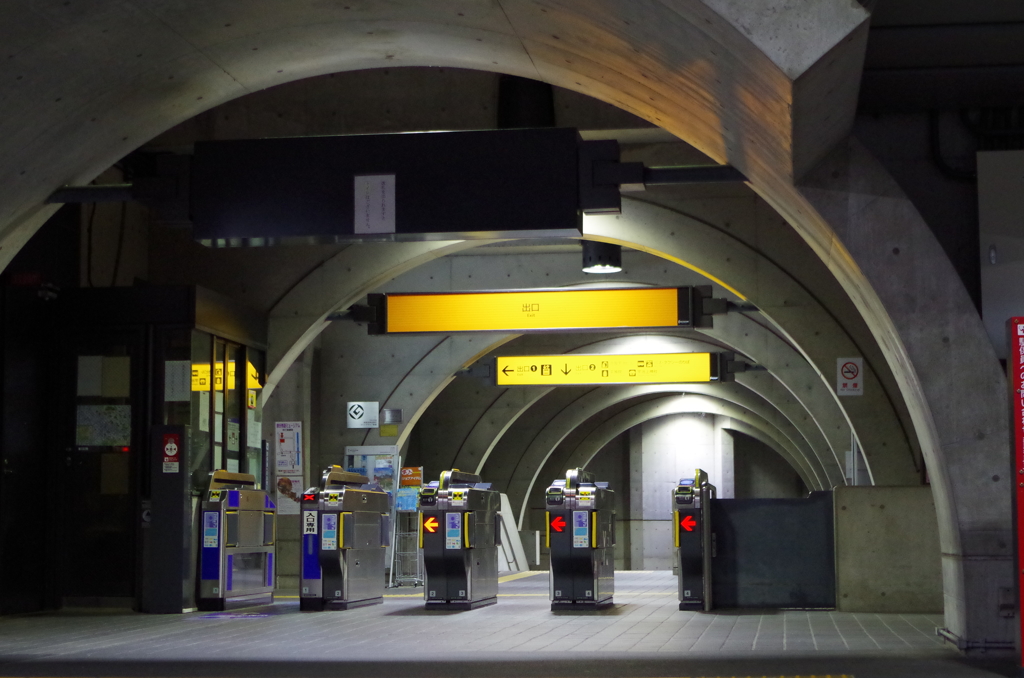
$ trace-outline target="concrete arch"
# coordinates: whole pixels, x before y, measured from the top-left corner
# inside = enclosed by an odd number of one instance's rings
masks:
[[[525,390],[508,389],[499,398],[480,418],[460,448],[453,467],[458,468],[466,467],[475,469],[475,473],[480,474],[496,443],[521,415],[552,390],[551,387]]]
[[[831,487],[845,482],[842,470],[835,462],[835,450],[830,450],[821,430],[825,424],[814,419],[822,413],[810,411],[769,373],[750,372],[741,374],[737,380],[773,406],[773,414],[761,413],[767,418],[783,418],[778,426],[793,429],[794,433],[790,438],[803,440],[808,457],[817,457],[818,464],[823,471],[822,486]],[[590,341],[582,346],[574,346],[585,339],[577,336],[561,337],[559,341],[543,340],[548,350],[570,353],[597,351],[610,353],[714,350],[718,345],[709,346],[700,339],[700,335],[683,337],[657,333],[646,333]],[[470,457],[481,469],[500,435],[508,430],[509,413],[503,413],[509,402],[499,398],[493,414],[487,413],[480,416],[472,434],[477,441],[469,448],[475,451],[487,442],[484,454]],[[752,330],[764,328],[756,324],[745,332],[719,333],[719,337],[727,342],[727,346],[743,353],[748,351],[761,363],[773,364],[761,343],[778,338],[771,334],[766,340]],[[509,353],[532,352],[528,347],[533,343],[525,336],[505,345]],[[800,357],[787,346],[791,354],[785,358],[795,366]],[[710,387],[727,391],[732,386],[725,384]],[[837,411],[832,423],[845,423]],[[815,375],[809,374],[805,377],[813,386],[816,380]],[[831,398],[817,403],[835,407]],[[749,323],[749,319],[743,318],[747,323],[732,324],[743,329]],[[755,335],[755,341],[747,341],[745,335]],[[782,370],[782,374],[795,373],[795,369]],[[501,431],[495,430],[498,423],[502,424]],[[759,350],[752,350],[750,346],[757,346]],[[513,402],[522,402],[517,396]]]
[[[820,410],[834,405],[832,399],[810,398],[802,402],[770,372],[750,372],[737,375],[737,381],[772,404],[787,422],[799,430],[799,434],[818,457],[825,472],[828,487],[846,482],[841,469],[834,462],[836,451],[821,432],[826,426],[816,418],[824,416]],[[464,441],[454,463],[454,467],[482,469],[498,440],[524,411],[547,393],[550,389],[529,389],[527,394],[522,390],[508,389],[489,407],[477,416],[473,429]],[[714,350],[717,346],[709,346],[698,338],[653,334],[645,334],[598,340],[579,347],[570,348],[565,352],[642,352]],[[744,343],[741,338],[752,333],[749,329],[733,337],[719,332],[720,337],[727,340],[730,347],[742,353],[749,351],[758,363],[773,363],[764,356],[764,349],[755,352],[748,345],[775,340],[783,344],[774,334],[763,340],[757,333],[755,342]],[[505,345],[510,353],[533,352],[521,345],[528,337],[523,337]],[[811,388],[821,384],[814,374],[805,377]],[[846,423],[838,411],[832,422],[839,425]],[[581,341],[580,337],[565,337],[565,343]],[[789,388],[796,392],[803,390],[790,384]],[[789,360],[800,359],[794,351]],[[840,430],[849,437],[849,428]],[[796,370],[787,370],[782,374],[792,374]],[[555,350],[565,350],[564,346],[556,346]],[[741,328],[745,323],[732,323]],[[808,406],[820,411],[808,411]]]
[[[272,309],[269,317],[268,360],[270,367],[266,385],[260,396],[264,402],[271,396],[281,378],[294,361],[329,324],[327,317],[331,312],[345,310],[372,290],[389,280],[438,257],[485,243],[460,241],[425,241],[396,243],[370,243],[345,249],[315,269],[285,295]],[[324,294],[323,290],[331,290],[331,294]]]
[[[854,72],[866,36],[867,12],[837,1],[813,10],[795,6],[803,31],[773,22],[772,17],[694,0],[668,5],[647,2],[620,17],[624,7],[611,1],[573,10],[553,3],[486,2],[410,3],[345,9],[308,0],[297,3],[264,3],[256,13],[225,0],[180,2],[166,7],[94,4],[68,5],[45,0],[32,12],[20,4],[6,4],[0,17],[16,39],[0,71],[1,97],[22,102],[17,113],[2,121],[0,183],[10,190],[0,212],[0,269],[53,210],[40,207],[46,195],[63,183],[84,183],[158,133],[213,106],[252,91],[319,74],[376,67],[443,65],[509,73],[538,79],[589,94],[664,125],[716,159],[733,161],[752,175],[779,172],[785,179],[801,172],[846,132],[853,114],[849,99],[857,84],[840,83],[840,92],[816,107],[793,105],[795,100],[827,91],[817,73]],[[63,56],[73,53],[82,77],[61,79]],[[794,149],[794,137],[805,128],[813,132]],[[102,28],[104,41],[81,40]],[[829,64],[816,63],[831,51]],[[49,21],[37,20],[43,10]]]
[[[459,278],[467,279],[463,287],[492,287],[512,275],[489,259],[484,269],[467,264],[471,259],[460,257],[435,261],[433,265],[409,269],[417,263],[434,261],[439,254],[461,250],[476,243],[449,243],[436,247],[409,247],[410,251],[419,256],[419,261],[407,262],[386,258],[380,262],[393,268],[375,268],[367,262],[374,261],[358,248],[348,248],[321,267],[286,295],[272,313],[272,337],[279,338],[274,355],[296,353],[320,328],[329,325],[324,319],[329,312],[362,296],[372,282],[404,270],[409,271],[387,285],[392,288],[431,289],[443,281],[442,290],[456,286]],[[763,392],[776,399],[794,397],[806,408],[831,445],[832,462],[825,462],[832,485],[842,483],[842,472],[836,449],[849,439],[841,412],[819,377],[783,337],[744,316],[732,315],[718,318],[718,329],[709,333],[711,340],[748,355],[783,379],[789,393],[769,390]],[[395,362],[395,344],[407,345],[421,341],[408,338],[367,338],[359,331],[347,333],[347,343],[359,347],[363,359],[372,363]],[[407,392],[407,387],[383,382],[378,368],[371,376],[349,362],[348,381],[368,379],[380,391],[351,398],[385,400],[393,392]],[[558,273],[555,283],[564,284],[574,280],[559,261],[560,257],[550,256],[549,273]],[[454,373],[470,355],[458,352],[447,366],[431,363],[440,372]],[[346,295],[340,305],[333,295],[322,294],[324,289],[340,289]],[[272,372],[271,384],[283,370],[286,360],[280,360]],[[638,265],[635,269],[642,278],[651,278],[655,274]],[[288,340],[297,341],[288,351],[281,350]],[[362,444],[373,438],[364,438],[347,444]],[[492,337],[496,346],[508,340]],[[402,407],[411,407],[414,403],[408,400]],[[559,345],[554,352],[567,350]],[[416,406],[424,407],[428,400]]]
[[[791,394],[812,413],[832,451],[829,475],[841,477],[844,463],[839,453],[849,445],[849,424],[854,423],[875,484],[905,484],[915,482],[918,474],[900,422],[890,403],[883,398],[853,399],[840,406],[823,372],[841,355],[857,355],[857,348],[838,323],[813,298],[782,271],[735,238],[672,211],[633,200],[625,200],[622,218],[587,219],[588,229],[602,228],[607,232],[629,233],[634,241],[669,229],[692,236],[682,240],[669,237],[666,247],[675,252],[674,260],[709,262],[713,277],[726,280],[756,301],[768,305],[781,298],[782,329],[761,326],[737,314],[719,319],[717,328],[703,333],[757,360],[784,381]],[[375,269],[369,256],[358,247],[350,247],[327,262],[287,294],[271,313],[272,340],[280,339],[273,354],[282,356],[271,372],[270,390],[289,362],[326,324],[327,313],[344,307],[374,288],[372,284],[404,271],[404,277],[388,286],[440,290],[486,288],[508,284],[528,284],[529,272],[513,266],[507,274],[503,269],[456,273],[455,268],[469,269],[468,265],[446,261],[444,275],[432,275],[432,268],[414,267],[441,256],[477,246],[473,241],[433,247],[407,247],[416,260],[402,263],[400,250],[380,260],[386,267]],[[580,277],[555,264],[544,276],[555,285],[572,284]],[[649,262],[637,272],[640,280],[664,284],[664,278]],[[868,389],[881,389],[869,366],[866,370]],[[346,296],[340,301],[322,291],[340,287]],[[296,342],[285,350],[288,341]]]
[[[808,477],[806,469],[801,467],[799,453],[784,435],[757,415],[742,407],[715,397],[699,394],[675,394],[636,405],[620,412],[599,425],[584,439],[584,444],[591,444],[603,438],[602,446],[614,437],[631,428],[651,420],[676,414],[710,414],[725,417],[738,423],[725,427],[748,433],[778,453],[796,471],[807,486],[815,490],[812,477]],[[528,512],[532,508],[542,507],[546,479],[564,477],[566,469],[585,466],[601,448],[597,447],[589,450],[591,457],[585,457],[583,453],[572,455],[562,463],[547,463],[538,478],[541,482],[535,482],[520,509],[519,522],[520,529],[525,529]]]
[[[635,426],[655,418],[677,414],[701,412],[700,405],[678,398],[664,398],[641,404],[624,411],[606,421],[590,432],[584,440],[566,457],[561,465],[566,470],[572,468],[585,467],[604,446],[615,437]],[[792,453],[776,439],[754,424],[729,416],[730,423],[723,425],[723,428],[735,430],[755,438],[787,460],[808,487],[813,487],[800,467],[793,465]]]
[[[740,166],[758,191],[792,226],[829,267],[871,329],[908,404],[935,492],[945,563],[947,626],[965,641],[1012,638],[1012,623],[992,618],[992,582],[1012,582],[1010,554],[1009,492],[988,479],[1004,471],[1007,424],[1000,371],[968,298],[926,227],[894,183],[855,144],[842,146],[802,187],[793,182],[849,129],[867,20],[860,5],[837,1],[788,4],[784,23],[742,4],[686,0],[676,3],[592,3],[578,10],[551,2],[376,6],[344,16],[335,6],[314,2],[263,4],[260,12],[223,0],[141,8],[132,3],[63,3],[41,0],[30,11],[24,3],[3,3],[0,20],[13,37],[10,58],[0,62],[0,99],[20,102],[0,123],[0,181],[6,196],[0,208],[0,267],[54,210],[41,204],[62,183],[87,181],[154,134],[217,103],[261,87],[329,71],[390,65],[441,64],[490,69],[534,77],[614,103],[662,126],[719,160]],[[903,244],[899,267],[881,242]],[[934,301],[925,309],[905,301],[909,298]],[[835,235],[826,218],[842,232],[850,249]],[[68,55],[75,55],[76,69],[66,69]]]
[[[829,384],[824,383],[821,377],[792,344],[768,327],[745,315],[732,314],[716,319],[716,328],[703,333],[725,340],[766,369],[767,373],[740,373],[735,379],[780,408],[789,401],[804,412],[817,431],[817,435],[810,431],[805,434],[810,441],[821,437],[826,444],[814,448],[830,452],[830,459],[821,459],[829,477],[836,481],[844,477],[844,452],[848,448],[853,431],[844,411],[836,402]],[[876,468],[877,484],[899,484],[904,478],[891,478]],[[795,413],[791,419],[796,424]]]
[[[624,198],[621,216],[585,218],[584,233],[601,239],[641,248],[670,260],[681,262],[698,262],[711,279],[725,280],[758,308],[818,372],[820,381],[831,385],[837,357],[859,355],[860,351],[850,337],[823,306],[809,292],[779,267],[733,236],[704,223],[649,202]],[[844,401],[840,406],[857,436],[873,474],[894,484],[913,484],[919,482],[919,474],[901,422],[889,403],[883,397]],[[865,387],[882,394],[882,386],[872,367],[865,363]],[[827,391],[827,397],[838,400],[830,385]],[[769,367],[781,373],[786,363]],[[675,230],[663,228],[669,221],[676,226]],[[715,330],[707,330],[709,336],[716,336]]]
[[[743,413],[735,418],[759,430],[772,441],[770,447],[780,453],[801,477],[808,488],[819,490],[834,487],[823,473],[806,441],[790,422],[782,418],[772,405],[744,388],[735,384],[704,385],[700,383],[659,387],[646,393],[671,394],[638,404],[602,420],[596,417],[581,421],[574,427],[578,439],[580,433],[587,434],[575,445],[567,446],[564,442],[552,449],[541,463],[535,476],[542,481],[530,486],[523,497],[523,514],[532,505],[539,501],[539,493],[543,491],[543,477],[557,477],[567,469],[586,464],[578,451],[596,431],[604,430],[612,422],[634,421],[633,426],[645,420],[632,418],[629,412],[637,416],[647,411],[645,407],[656,407],[655,403],[674,402],[673,396],[694,396],[686,402],[686,406],[692,408],[709,401],[715,401]],[[627,429],[620,429],[606,439],[604,443]],[[677,398],[680,403],[686,398]],[[510,491],[510,500],[515,504]],[[708,413],[723,414],[717,411]]]
[[[814,453],[800,431],[771,404],[739,384],[683,384],[665,387],[659,391],[663,393],[701,396],[718,400],[740,408],[752,415],[778,438],[772,447],[786,450],[787,459],[802,476],[806,476],[805,483],[811,489],[827,489],[834,487],[832,481],[815,461]],[[571,468],[569,458],[578,446],[569,450],[562,446],[553,450],[544,463]],[[594,420],[597,429],[603,424]]]
[[[613,405],[644,396],[669,392],[677,392],[687,387],[655,385],[644,386],[603,387],[591,390],[557,412],[545,426],[528,443],[516,463],[516,468],[509,482],[507,491],[514,510],[518,505],[520,525],[525,514],[528,497],[549,458],[569,433],[583,422],[596,416]],[[812,487],[821,488],[825,477],[817,461],[806,447],[802,449],[760,415],[738,415],[742,421],[748,416],[758,420],[763,427],[777,432],[779,444],[785,445],[792,457],[791,462],[796,468],[800,468],[809,480]],[[713,399],[736,409],[751,412],[746,405],[764,406],[755,395],[744,398],[740,393],[732,393],[730,398],[747,403],[740,404],[718,397]]]

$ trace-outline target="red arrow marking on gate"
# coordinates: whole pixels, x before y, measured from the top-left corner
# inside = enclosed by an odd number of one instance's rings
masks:
[[[551,520],[551,527],[557,532],[562,532],[566,524],[565,519],[561,516],[557,516]]]
[[[697,524],[693,517],[694,516],[687,515],[680,521],[680,525],[688,532],[692,532]]]
[[[436,532],[438,525],[437,518],[432,516],[428,517],[424,520],[423,526],[428,532],[432,533]]]

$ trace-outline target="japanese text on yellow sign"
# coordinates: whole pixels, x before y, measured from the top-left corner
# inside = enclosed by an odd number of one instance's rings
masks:
[[[497,385],[502,386],[529,385],[586,385],[709,382],[711,378],[711,353],[675,353],[671,354],[587,355],[564,354],[558,355],[497,357]]]
[[[222,362],[214,363],[213,377],[211,382],[211,367],[209,363],[193,363],[191,377],[192,391],[207,391],[211,390],[222,391],[225,387],[223,376],[224,371]],[[259,373],[256,367],[250,362],[246,361],[246,388],[251,389],[258,389],[262,388],[259,378]],[[236,385],[236,370],[235,361],[227,361],[228,372],[227,390],[233,390]]]
[[[411,294],[388,295],[386,331],[390,333],[409,332],[510,331],[639,327],[678,327],[678,290],[674,288],[630,288],[614,289],[438,294],[422,295]]]

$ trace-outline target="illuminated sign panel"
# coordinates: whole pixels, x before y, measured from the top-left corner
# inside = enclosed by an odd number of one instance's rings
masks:
[[[427,531],[431,533],[436,533],[438,526],[438,522],[437,518],[433,516],[429,516],[424,518],[423,523],[423,528]]]
[[[224,389],[223,364],[219,362],[214,365],[213,373],[211,382],[211,365],[207,363],[192,363],[191,376],[192,391],[209,391],[213,385],[213,390],[220,390]],[[260,382],[258,369],[250,362],[246,361],[246,389],[260,389],[264,386]],[[236,385],[236,370],[235,361],[227,361],[228,367],[228,381],[227,386],[228,390],[234,389]]]
[[[496,362],[496,378],[498,386],[533,385],[581,385],[709,382],[717,378],[712,369],[712,353],[672,353],[661,354],[586,355],[574,354],[497,357]]]
[[[489,331],[514,332],[616,328],[678,327],[679,323],[679,290],[675,288],[629,288],[624,289],[552,290],[439,294],[387,294],[383,330],[388,333]]]
[[[562,533],[566,525],[565,518],[559,515],[551,519],[550,524],[551,529],[557,532]]]

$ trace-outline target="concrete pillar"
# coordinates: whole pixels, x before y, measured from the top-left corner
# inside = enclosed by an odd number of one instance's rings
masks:
[[[631,569],[644,569],[643,549],[644,545],[643,514],[644,487],[643,480],[643,437],[641,425],[629,429],[629,520],[628,525],[629,535],[630,563]]]
[[[729,418],[698,413],[676,415],[649,420],[631,430],[630,449],[632,565],[634,569],[672,569],[671,502],[672,491],[681,477],[692,477],[694,469],[700,468],[708,472],[712,483],[718,486],[726,479],[725,485],[732,491],[732,452],[731,439],[718,420],[727,423]],[[727,444],[722,438],[730,438]]]
[[[734,448],[732,435],[727,429],[731,422],[730,417],[715,416],[715,468],[713,473],[718,482],[712,482],[716,487],[718,498],[734,498],[735,475],[734,470]]]
[[[303,486],[295,491],[300,491],[309,486],[311,477],[319,477],[319,469],[311,468],[309,463],[312,437],[312,387],[314,348],[309,346],[299,359],[294,362],[283,376],[271,397],[264,405],[262,428],[263,438],[270,441],[271,468],[276,468],[275,449],[275,421],[302,421],[302,441],[305,457]],[[277,581],[276,586],[278,590],[297,590],[299,583],[299,545],[300,539],[298,515],[279,515],[277,530]],[[271,475],[269,487],[273,496],[277,481],[276,475]]]

